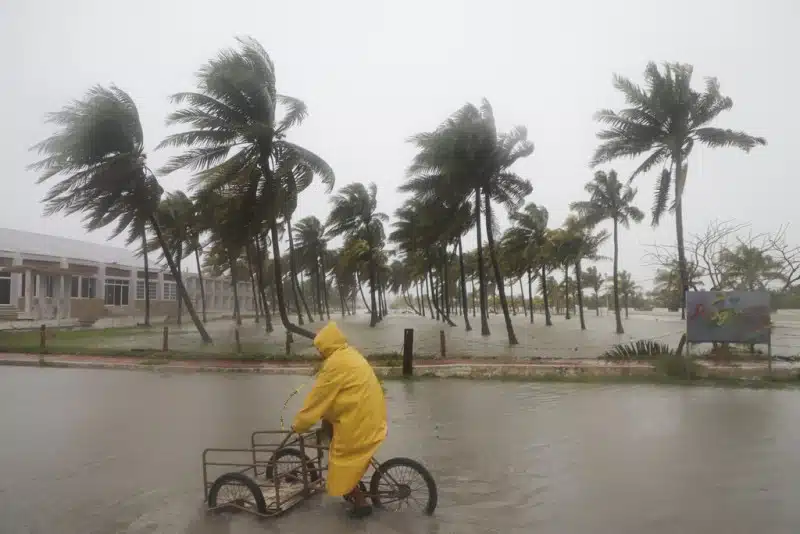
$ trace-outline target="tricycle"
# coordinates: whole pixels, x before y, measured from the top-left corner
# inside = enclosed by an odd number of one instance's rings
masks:
[[[325,474],[327,470],[325,455],[331,445],[327,433],[319,428],[300,434],[282,430],[264,430],[251,433],[250,449],[207,448],[203,452],[203,475],[205,500],[210,512],[233,511],[245,511],[261,517],[272,517],[282,514],[298,504],[325,490]],[[408,458],[396,457],[383,462],[373,459],[359,486],[377,509],[401,510],[406,508],[417,509],[428,515],[432,515],[438,503],[438,493],[435,481],[427,469],[417,461]]]

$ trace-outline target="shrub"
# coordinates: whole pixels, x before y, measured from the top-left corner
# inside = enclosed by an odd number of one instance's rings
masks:
[[[674,351],[666,344],[655,340],[639,340],[627,343],[615,345],[598,358],[608,361],[654,360],[664,356],[673,355]]]

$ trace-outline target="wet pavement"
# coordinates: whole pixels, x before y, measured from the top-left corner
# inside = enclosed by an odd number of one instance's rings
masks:
[[[502,533],[605,534],[796,533],[800,522],[800,485],[796,481],[800,466],[800,395],[793,391],[457,381],[387,382],[390,423],[389,437],[378,456],[383,459],[398,455],[414,457],[428,466],[439,484],[440,504],[433,519],[412,514],[383,512],[357,524],[347,518],[341,500],[318,496],[281,518],[266,521],[240,516],[207,517],[203,512],[201,454],[204,447],[245,447],[252,430],[278,426],[280,407],[292,389],[309,380],[305,377],[213,374],[177,374],[7,367],[0,370],[0,532],[12,534],[169,533],[191,534],[286,533]],[[301,400],[295,397],[288,412],[293,413]]]

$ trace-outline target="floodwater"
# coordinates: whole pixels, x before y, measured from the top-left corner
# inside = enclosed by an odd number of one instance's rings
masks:
[[[626,334],[616,335],[614,314],[602,309],[599,316],[588,309],[585,314],[587,330],[582,331],[577,316],[568,320],[562,315],[553,315],[553,327],[546,327],[544,316],[535,315],[533,326],[520,310],[512,319],[519,344],[509,347],[502,315],[489,315],[491,336],[481,336],[479,319],[469,317],[473,330],[466,333],[462,316],[451,317],[457,326],[451,327],[431,319],[410,314],[392,313],[374,328],[369,328],[369,315],[364,313],[346,317],[332,315],[332,319],[338,322],[352,343],[367,354],[402,353],[404,328],[415,329],[414,348],[417,356],[440,356],[440,330],[445,332],[447,358],[492,357],[515,359],[546,358],[596,358],[615,344],[641,339],[654,339],[675,347],[686,326],[679,314],[665,311],[641,312],[632,311],[628,319],[622,319]],[[170,347],[175,350],[210,352],[218,351],[231,352],[235,346],[235,328],[230,320],[209,321],[207,328],[214,339],[214,345],[203,345],[191,322],[185,316],[183,326],[170,325]],[[800,356],[800,313],[794,310],[781,310],[773,315],[773,356]],[[246,352],[284,353],[285,334],[275,316],[276,330],[267,336],[262,325],[247,318],[240,329],[240,338]],[[156,328],[154,333],[129,336],[115,336],[99,340],[97,346],[106,349],[141,349],[160,350],[162,343],[161,331]],[[309,340],[296,336],[292,351],[297,354],[315,352]],[[318,321],[304,326],[313,331],[319,330],[325,323]],[[97,326],[110,326],[99,322]]]
[[[201,453],[204,447],[242,447],[248,443],[250,431],[278,426],[279,410],[290,391],[308,378],[301,377],[15,368],[0,371],[0,528],[2,534],[127,534],[352,533],[488,533],[617,534],[796,533],[800,527],[800,485],[796,479],[800,468],[800,395],[786,391],[429,380],[387,383],[391,430],[379,458],[406,455],[427,464],[439,484],[440,506],[432,519],[406,513],[381,512],[359,523],[347,518],[341,500],[318,496],[280,518],[260,521],[248,516],[208,517],[203,512]],[[296,410],[301,399],[295,398],[288,411]]]

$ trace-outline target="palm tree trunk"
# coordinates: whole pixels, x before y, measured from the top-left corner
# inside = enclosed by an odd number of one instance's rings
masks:
[[[282,323],[288,332],[296,334],[309,339],[313,339],[316,335],[307,330],[293,324],[289,320],[285,303],[282,282],[282,269],[280,263],[281,259],[279,246],[278,242],[279,238],[277,226],[277,221],[271,221],[271,237],[273,252],[274,285],[278,303],[278,309]]]
[[[581,273],[581,263],[579,259],[575,264],[576,284],[577,295],[579,316],[580,320],[581,330],[586,330],[586,326],[585,322],[583,302],[582,288]]]
[[[186,306],[192,320],[201,336],[204,343],[211,343],[212,339],[209,335],[197,314],[185,290],[180,272],[177,268],[175,263],[167,247],[159,225],[154,215],[150,215],[150,222],[156,235],[158,241],[164,253],[164,255],[179,291],[179,298],[186,300]]]
[[[624,334],[621,318],[619,300],[618,269],[618,223],[616,219],[613,220],[613,241],[614,247],[613,270],[613,287],[616,324],[616,334]]]
[[[471,291],[472,309],[472,315],[474,319],[476,316],[476,295],[474,281],[474,275],[470,277],[472,293]]]
[[[521,301],[524,313],[527,318],[528,315],[528,309],[524,293],[523,276],[520,276],[519,281],[520,289]]]
[[[531,270],[529,268],[528,273],[528,290],[529,296],[530,322],[532,324],[534,324],[534,310],[532,292],[532,283],[533,279]],[[524,292],[523,294],[523,301],[524,299]]]
[[[513,291],[513,285],[514,287],[513,281],[509,284],[510,292],[510,296],[512,313],[515,317],[517,314],[515,299]]]
[[[499,292],[501,305],[503,312],[508,336],[509,344],[514,345],[518,344],[511,320],[504,290],[504,283],[497,257],[492,228],[491,216],[491,204],[489,191],[485,191],[485,213],[487,236],[491,262],[493,267],[497,288]]]
[[[200,287],[203,323],[207,323],[206,300],[205,293],[204,280],[202,270],[200,263],[200,258],[199,249],[195,247],[194,255],[195,253],[196,264],[197,268]]]
[[[356,275],[357,285],[365,307],[370,314],[372,313],[372,309],[369,305],[365,297],[363,290],[363,285],[360,280],[360,279],[357,273]]]
[[[269,306],[266,295],[266,283],[264,269],[268,256],[268,251],[266,247],[266,236],[263,237],[264,241],[264,246],[263,250],[258,235],[255,239],[256,254],[259,264],[256,274],[259,285],[259,291],[261,298],[265,319],[265,327],[267,334],[273,331],[272,319]],[[274,291],[274,284],[270,284],[271,291]]]
[[[241,326],[242,323],[241,318],[241,312],[239,300],[238,290],[237,267],[236,261],[232,252],[228,251],[231,279],[231,283],[234,300],[234,316],[237,326]]]
[[[565,275],[564,279],[565,293],[565,319],[571,319],[570,311],[569,292],[569,281],[568,274],[569,268],[567,263],[565,266]]]
[[[595,291],[595,302],[596,312],[596,316],[600,317],[599,310],[599,293],[596,289]]]
[[[421,312],[421,314],[424,318],[426,316],[424,299],[423,298],[420,284],[417,282],[415,283],[417,295],[417,304]]]
[[[675,201],[675,211],[679,269],[681,281],[681,294],[680,298],[681,306],[681,319],[685,321],[685,300],[688,289],[689,281],[687,263],[685,253],[682,200],[683,188],[685,181],[685,175],[683,161],[682,148],[679,148],[672,153],[676,168]]]
[[[441,307],[440,309],[439,296],[434,288],[434,293],[433,304],[436,310],[437,317],[441,316],[442,320],[448,324],[449,326],[453,327],[457,326],[449,317]],[[433,274],[431,272],[431,279],[433,278]]]
[[[377,275],[373,248],[370,242],[369,249],[369,280],[371,299],[371,310],[370,327],[375,327],[378,322],[378,314],[376,296]]]
[[[628,319],[629,317],[629,310],[628,306],[629,302],[629,294],[626,292],[624,296],[625,318]]]
[[[475,187],[475,220],[477,235],[477,255],[479,282],[479,301],[481,317],[481,336],[489,336],[491,332],[489,328],[488,321],[486,282],[486,275],[484,271],[481,226],[481,194],[480,187]]]
[[[541,268],[542,283],[543,303],[544,307],[545,315],[546,326],[552,326],[552,323],[548,298],[546,268],[544,265]]]
[[[432,283],[428,275],[428,271],[426,269],[425,276],[425,293],[424,297],[427,296],[428,308],[429,308],[430,316],[433,320],[435,317],[435,313],[433,309],[432,302]]]
[[[289,248],[290,280],[297,312],[299,326],[304,324],[301,305],[301,299],[308,315],[308,321],[313,323],[313,320],[299,286],[297,275],[298,276],[295,259],[291,221],[291,217],[287,215],[286,219]]]
[[[256,284],[252,260],[252,256],[249,243],[245,248],[248,270],[249,278],[251,283],[251,287],[253,300],[253,304],[255,315],[255,322],[259,323],[260,320],[259,305],[257,294]]]
[[[141,225],[142,243],[142,252],[144,264],[145,286],[145,310],[144,325],[148,327],[150,326],[150,305],[149,282],[150,284],[149,275],[149,262],[147,252],[147,238],[144,224]]]
[[[458,252],[460,272],[460,278],[461,300],[464,320],[465,322],[465,331],[471,331],[472,329],[468,315],[468,306],[465,276],[465,269],[463,255],[462,241],[460,235],[457,239]]]
[[[415,308],[408,295],[407,292],[403,291],[402,294],[407,306],[412,310],[415,314],[420,315],[419,311]]]
[[[324,250],[320,257],[321,274],[323,282],[323,294],[325,310],[326,315],[329,322],[330,320],[330,313],[329,300],[327,280],[325,264],[324,257]]]
[[[378,272],[377,265],[373,263],[374,269],[375,292],[377,300],[378,307],[377,320],[378,322],[382,321],[385,312],[383,304],[382,295],[382,286],[380,278],[380,273]],[[371,275],[372,278],[372,272]]]
[[[346,312],[345,314],[346,306],[344,293],[341,286],[337,283],[337,289],[340,297],[341,313],[342,317],[346,317]]]
[[[177,324],[180,325],[182,324],[183,298],[179,298],[178,301],[177,311],[178,309],[177,318]],[[182,246],[179,242],[178,246],[176,264],[178,272],[181,273]],[[188,295],[184,295],[188,301]],[[183,290],[185,293],[185,286]]]
[[[321,287],[323,283],[321,279],[321,271],[317,264],[316,269],[315,277],[317,290],[317,295],[316,297],[320,321],[325,321],[324,312],[322,301],[322,287]]]

